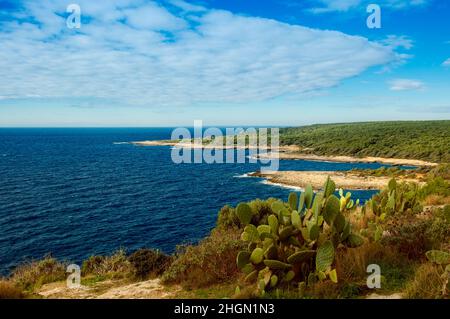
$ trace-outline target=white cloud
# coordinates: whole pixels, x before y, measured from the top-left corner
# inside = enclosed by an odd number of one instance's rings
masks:
[[[170,3],[185,11],[192,12],[202,12],[206,11],[206,8],[198,5],[194,5],[186,2],[182,0],[170,0]]]
[[[408,79],[396,79],[389,82],[390,88],[390,90],[397,91],[416,90],[420,90],[424,89],[425,86],[423,82],[418,80]]]
[[[318,0],[320,7],[315,7],[310,9],[311,12],[316,13],[323,13],[335,11],[344,12],[342,11],[347,11],[350,9],[358,6],[361,5],[362,0]]]
[[[161,30],[170,31],[186,27],[186,24],[184,20],[174,16],[165,9],[153,3],[151,3],[140,7],[129,9],[123,11],[128,23],[133,27],[142,29]]]
[[[191,8],[181,1],[172,1],[173,7],[163,7],[153,2],[137,0],[100,1],[78,0],[82,10],[82,26],[80,30],[67,30],[65,22],[65,8],[59,0],[33,2],[28,0],[24,5],[25,9],[18,20],[0,24],[0,71],[0,85],[3,96],[54,98],[72,100],[91,98],[96,101],[115,101],[119,104],[143,106],[186,105],[223,102],[239,103],[263,101],[282,95],[308,94],[337,85],[343,80],[357,75],[374,66],[398,62],[403,57],[396,53],[392,46],[371,42],[362,37],[346,35],[340,32],[317,30],[267,19],[241,16],[225,11],[205,9],[198,7]]]
[[[445,61],[444,61],[442,65],[447,67],[450,66],[450,58],[449,58]]]
[[[406,36],[405,36],[388,35],[388,37],[380,42],[385,45],[390,46],[394,49],[402,48],[408,50],[410,50],[413,46],[414,41]]]
[[[375,2],[372,0],[315,0],[315,2],[319,6],[308,9],[309,12],[316,13],[343,12],[362,7],[372,3],[375,3],[379,5],[383,8],[387,8],[393,10],[397,10],[409,8],[414,7],[418,7],[423,6],[428,4],[433,0],[379,0]]]

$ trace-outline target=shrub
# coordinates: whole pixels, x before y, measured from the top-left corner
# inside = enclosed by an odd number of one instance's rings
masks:
[[[102,271],[102,265],[104,262],[106,258],[105,256],[96,255],[94,256],[90,256],[87,260],[83,261],[81,270],[82,274],[82,275],[95,274],[100,274]]]
[[[420,191],[422,198],[424,198],[429,195],[431,195],[450,196],[450,183],[440,176],[436,177],[428,180],[425,186],[422,187]]]
[[[411,259],[423,259],[424,254],[430,247],[430,242],[427,236],[427,231],[430,227],[431,221],[430,219],[423,219],[412,216],[398,216],[395,218],[391,218],[385,227],[385,235],[381,238],[381,243],[386,246],[395,247],[397,251]]]
[[[2,279],[0,279],[0,299],[20,299],[24,297],[22,290],[13,283],[13,282]]]
[[[177,253],[173,262],[165,272],[162,277],[163,282],[168,283],[178,283],[189,288],[197,288],[206,286],[212,284],[224,282],[230,280],[236,279],[239,273],[236,264],[235,260],[237,252],[242,248],[242,243],[239,239],[240,232],[236,229],[225,229],[217,228],[212,231],[210,235],[203,240],[198,245],[194,245],[183,247],[179,247]]]
[[[450,205],[443,208],[445,209],[437,208],[432,212],[432,219],[430,222],[430,226],[425,230],[425,235],[429,244],[427,249],[441,249],[443,245],[450,243],[450,219],[446,216],[450,216],[450,212],[446,213],[446,209],[448,212]]]
[[[450,163],[442,163],[435,167],[428,173],[428,177],[432,179],[433,178],[438,177],[442,177],[443,179],[450,180]]]
[[[110,256],[92,256],[83,262],[81,271],[83,275],[90,275],[103,276],[107,275],[116,278],[124,278],[132,273],[132,269],[131,264],[127,258],[125,251],[122,248]]]
[[[141,249],[136,251],[128,258],[133,268],[133,272],[136,277],[142,279],[151,276],[159,276],[167,269],[173,259],[158,250],[146,249]]]
[[[13,271],[11,279],[17,286],[25,290],[29,290],[31,291],[39,287],[44,284],[66,279],[66,265],[49,256],[48,256],[41,260],[30,262],[22,265],[18,267]]]
[[[226,206],[222,207],[218,214],[217,225],[217,226],[230,227],[239,226],[239,220],[236,215],[235,213],[235,209],[228,205],[224,205]]]

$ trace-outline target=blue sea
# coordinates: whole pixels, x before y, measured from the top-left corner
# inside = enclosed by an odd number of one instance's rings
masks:
[[[226,204],[235,205],[240,202],[258,198],[264,199],[271,197],[286,199],[291,189],[267,185],[257,178],[242,178],[243,174],[259,170],[260,164],[174,164],[171,159],[170,146],[142,147],[120,142],[147,140],[170,139],[172,128],[148,128],[12,129],[2,128],[0,132],[0,274],[6,274],[15,266],[25,261],[40,258],[49,253],[60,259],[78,263],[93,254],[108,254],[122,247],[130,251],[145,247],[157,248],[171,254],[179,244],[194,243],[208,234],[215,224],[218,211]],[[280,164],[280,170],[348,170],[354,168],[379,168],[380,164],[314,162],[299,160],[283,160]],[[355,197],[365,200],[371,197],[374,191],[352,191]]]

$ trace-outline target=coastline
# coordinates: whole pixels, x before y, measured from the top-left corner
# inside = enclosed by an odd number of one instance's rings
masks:
[[[290,160],[302,160],[328,162],[364,163],[379,163],[393,165],[416,166],[420,167],[429,166],[436,166],[439,164],[422,160],[412,159],[389,158],[368,156],[359,158],[358,157],[339,155],[318,155],[307,153],[302,153],[297,145],[283,145],[278,147],[278,152],[269,152],[256,155],[255,158],[262,159],[276,158]],[[179,141],[163,140],[159,141],[134,141],[129,143],[138,146],[168,146],[175,147],[196,149],[200,148],[205,149],[209,149],[213,148],[220,149],[256,149],[269,150],[265,147],[245,146],[245,147],[234,145],[221,145],[209,144],[191,143],[191,141]]]
[[[361,176],[345,171],[276,171],[272,172],[255,172],[248,175],[251,177],[265,178],[267,184],[277,186],[282,186],[290,188],[295,188],[304,189],[307,185],[311,185],[314,190],[320,190],[325,182],[328,176],[336,183],[336,187],[351,190],[379,190],[386,186],[391,178],[386,176],[381,177],[371,176]],[[410,182],[414,182],[420,184],[424,183],[416,179],[405,178],[401,181]]]
[[[279,152],[279,159],[304,160],[314,161],[331,162],[363,163],[379,163],[392,165],[415,166],[437,166],[439,163],[435,163],[421,160],[411,159],[389,158],[377,157],[358,157],[338,155],[334,155],[330,156],[310,154],[298,152]],[[264,154],[260,154],[256,157],[261,158],[270,158],[276,156],[269,153]]]

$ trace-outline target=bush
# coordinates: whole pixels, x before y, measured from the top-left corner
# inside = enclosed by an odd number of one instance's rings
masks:
[[[217,225],[217,226],[230,227],[239,226],[239,220],[236,215],[235,210],[235,209],[228,205],[224,205],[226,206],[222,207],[218,214]]]
[[[188,288],[197,288],[236,279],[239,273],[237,268],[235,259],[238,251],[243,248],[242,243],[239,239],[240,231],[236,229],[225,229],[217,228],[212,231],[210,235],[203,240],[198,245],[192,246],[180,247],[173,262],[165,272],[162,277],[163,282],[168,283],[178,283]]]
[[[24,297],[21,289],[14,284],[13,282],[1,279],[0,280],[0,299],[20,299]]]
[[[432,179],[433,178],[438,177],[442,177],[443,179],[450,180],[450,163],[442,163],[435,167],[428,173],[428,177]]]
[[[441,249],[443,245],[450,243],[450,219],[446,216],[450,216],[450,212],[446,214],[446,210],[449,211],[450,205],[443,208],[445,209],[438,208],[433,211],[432,219],[429,226],[426,230],[425,235],[429,244],[427,249]]]
[[[13,283],[24,290],[28,290],[31,291],[39,287],[44,284],[66,279],[66,265],[49,256],[48,256],[41,260],[30,262],[22,265],[18,267],[13,271],[11,279]]]
[[[450,183],[440,176],[436,177],[428,180],[425,186],[422,187],[420,191],[422,198],[424,198],[430,195],[449,196],[450,196]]]
[[[121,249],[116,252],[110,256],[92,256],[83,262],[81,271],[83,275],[110,276],[114,278],[124,278],[132,273],[132,269],[131,264],[127,258],[125,251]]]
[[[398,217],[390,219],[385,228],[386,234],[381,240],[381,243],[386,246],[395,247],[398,252],[405,255],[410,259],[422,259],[426,251],[430,249],[430,242],[427,236],[427,231],[430,227],[431,221],[430,219],[423,219],[412,216],[398,216]]]
[[[158,250],[146,249],[141,249],[134,252],[128,259],[131,264],[133,268],[133,272],[135,277],[142,279],[151,276],[158,276],[162,274],[169,266],[172,260],[171,257],[166,255]]]

